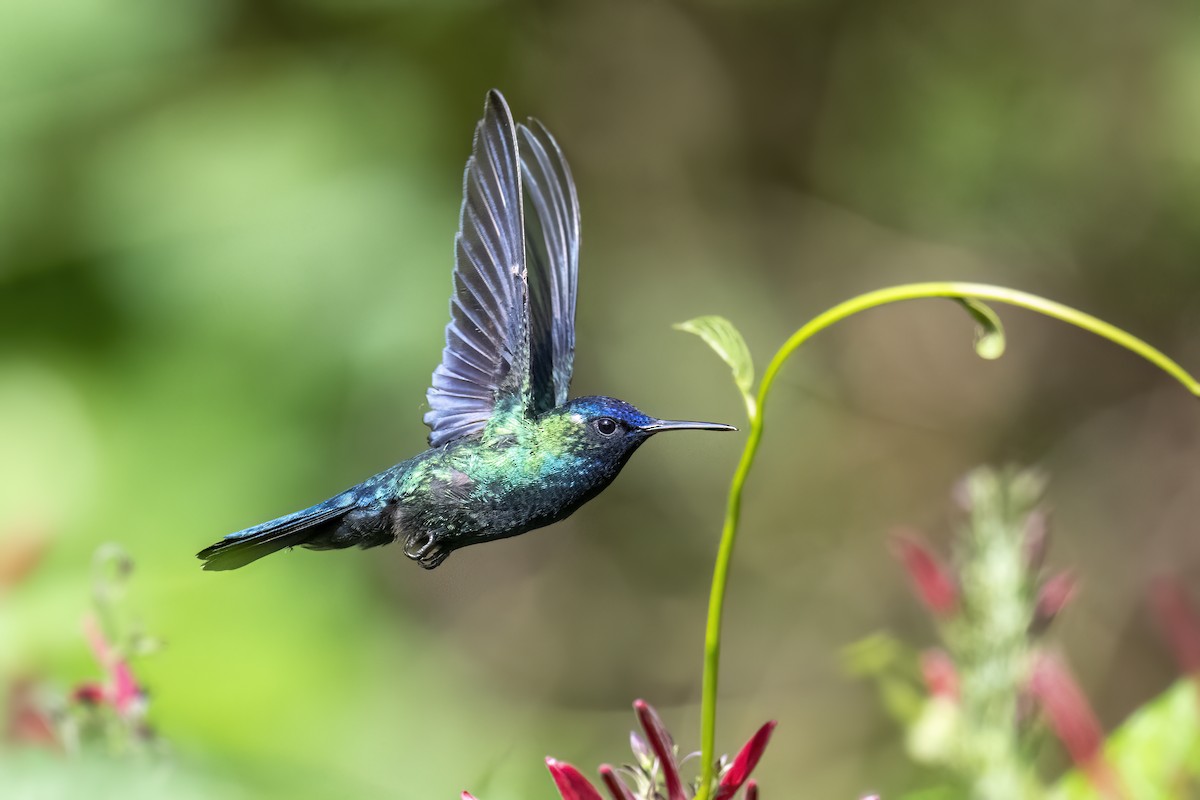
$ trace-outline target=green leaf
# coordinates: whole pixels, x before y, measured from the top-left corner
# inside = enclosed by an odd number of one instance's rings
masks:
[[[974,319],[977,325],[974,346],[977,353],[980,357],[989,360],[995,360],[1003,355],[1006,345],[1006,341],[1003,326],[998,316],[990,307],[978,300],[969,297],[955,298]]]
[[[675,329],[697,335],[706,343],[731,367],[734,380],[746,403],[749,415],[753,419],[755,412],[755,403],[752,391],[754,380],[754,365],[748,348],[741,334],[731,322],[720,316],[711,315],[699,317],[674,325]]]
[[[894,637],[886,633],[874,633],[842,649],[841,658],[843,670],[852,676],[874,682],[884,707],[893,718],[907,726],[916,721],[926,702],[925,692],[921,686],[916,654]]]

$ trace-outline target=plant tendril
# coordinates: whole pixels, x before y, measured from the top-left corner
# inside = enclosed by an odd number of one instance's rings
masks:
[[[997,358],[1004,350],[1004,333],[997,316],[983,301],[1002,303],[1024,308],[1062,321],[1102,337],[1134,353],[1174,378],[1194,395],[1200,397],[1200,382],[1169,357],[1143,340],[1096,317],[1039,296],[999,286],[961,282],[927,282],[888,287],[851,298],[823,312],[796,331],[775,354],[764,373],[754,402],[746,397],[750,427],[744,450],[732,479],[721,538],[713,574],[706,630],[701,713],[701,758],[702,772],[697,800],[709,800],[715,781],[715,726],[723,609],[730,565],[738,531],[743,486],[752,467],[762,438],[765,403],[777,374],[791,354],[815,334],[859,312],[902,301],[931,298],[949,298],[961,304],[977,323],[976,351],[984,358]]]

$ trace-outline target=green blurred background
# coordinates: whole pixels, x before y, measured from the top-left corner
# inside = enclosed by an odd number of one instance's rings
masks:
[[[579,183],[584,227],[575,394],[613,393],[659,415],[741,422],[725,367],[669,324],[704,313],[722,313],[741,327],[761,365],[794,327],[845,296],[887,284],[940,277],[996,282],[1044,294],[1106,317],[1200,368],[1200,5],[1030,0],[988,5],[947,2],[487,2],[479,0],[9,0],[0,5],[0,537],[30,530],[53,539],[45,564],[0,602],[0,677],[32,676],[67,686],[97,671],[79,633],[94,549],[118,541],[137,561],[128,605],[166,648],[134,665],[152,693],[150,717],[173,751],[170,781],[203,797],[451,798],[467,787],[486,800],[551,797],[545,754],[583,766],[624,759],[634,697],[656,703],[685,751],[696,745],[704,605],[726,487],[744,436],[678,436],[648,445],[603,496],[557,527],[462,551],[428,574],[398,550],[280,554],[236,573],[204,574],[192,554],[222,534],[320,500],[424,447],[423,394],[443,342],[462,169],[487,88],[502,88],[518,116],[538,115],[561,140]],[[769,409],[768,438],[750,484],[728,610],[718,747],[732,751],[767,717],[782,721],[759,774],[767,797],[847,797],[922,785],[871,688],[841,672],[839,648],[881,628],[926,645],[933,631],[884,545],[891,526],[910,522],[945,540],[949,487],[975,463],[1017,461],[1050,471],[1055,537],[1049,563],[1078,570],[1083,596],[1055,632],[1109,727],[1172,680],[1175,669],[1145,610],[1148,580],[1168,567],[1196,583],[1200,414],[1184,391],[1124,351],[1053,322],[1008,311],[1009,354],[992,364],[973,356],[969,321],[950,304],[928,302],[881,309],[820,337],[788,366]],[[11,788],[66,779],[59,761],[19,762]],[[113,786],[164,779],[133,763]]]

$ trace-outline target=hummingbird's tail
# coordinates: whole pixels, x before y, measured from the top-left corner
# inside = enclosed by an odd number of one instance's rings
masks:
[[[354,508],[355,500],[348,492],[319,505],[281,517],[229,535],[198,553],[197,557],[204,560],[203,569],[216,571],[237,569],[281,549],[305,544],[329,534],[341,524],[343,516]]]

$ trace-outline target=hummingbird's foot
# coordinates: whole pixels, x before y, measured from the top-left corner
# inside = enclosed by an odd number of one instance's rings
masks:
[[[450,554],[450,550],[441,547],[437,542],[434,534],[426,532],[415,532],[410,534],[405,538],[403,549],[406,556],[414,560],[422,567],[426,569],[433,569],[440,565]]]

